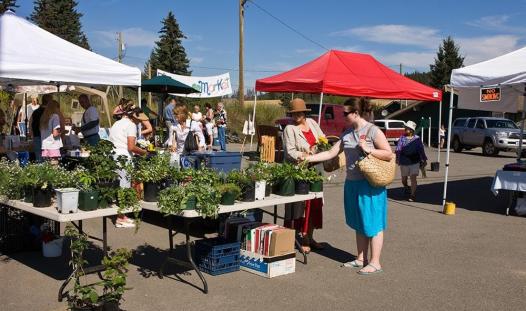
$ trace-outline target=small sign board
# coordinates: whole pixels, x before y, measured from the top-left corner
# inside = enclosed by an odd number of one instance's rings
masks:
[[[485,102],[500,101],[501,99],[501,88],[499,87],[490,87],[486,88],[480,88],[480,102]]]

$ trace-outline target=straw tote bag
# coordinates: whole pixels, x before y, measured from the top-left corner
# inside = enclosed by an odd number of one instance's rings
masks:
[[[364,176],[371,186],[376,187],[384,187],[392,183],[394,179],[395,175],[396,167],[396,161],[394,156],[390,161],[385,161],[377,158],[370,154],[357,161],[356,165],[357,165],[360,171]],[[368,136],[369,132],[373,126],[370,126],[366,134],[366,138]]]
[[[338,156],[323,162],[323,167],[325,172],[332,172],[337,170],[346,166],[346,158],[344,152],[341,152]],[[333,136],[327,136],[327,138],[334,138],[339,139],[339,137]]]

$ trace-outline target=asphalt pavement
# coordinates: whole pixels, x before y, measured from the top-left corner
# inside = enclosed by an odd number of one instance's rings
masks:
[[[341,263],[351,260],[356,252],[354,232],[345,225],[343,210],[343,173],[337,174],[325,185],[324,228],[315,232],[315,239],[326,244],[326,249],[309,255],[308,265],[302,264],[298,255],[295,274],[267,279],[243,271],[217,276],[206,276],[210,292],[204,295],[198,288],[201,284],[195,273],[169,267],[167,277],[160,279],[157,272],[167,252],[168,240],[165,217],[145,212],[138,234],[132,229],[119,229],[109,226],[109,245],[114,248],[125,247],[135,250],[127,282],[132,289],[125,293],[122,308],[126,310],[393,310],[526,310],[526,218],[504,215],[506,196],[502,194],[496,198],[489,189],[496,169],[514,161],[513,153],[503,153],[496,158],[483,157],[479,148],[468,152],[459,154],[452,153],[450,171],[451,181],[448,191],[448,200],[457,203],[456,216],[447,216],[441,213],[445,152],[441,154],[442,165],[439,172],[427,172],[427,179],[420,178],[416,202],[407,202],[404,197],[399,176],[389,188],[389,219],[382,259],[384,274],[361,276],[352,269],[340,267]],[[0,256],[0,303],[2,310],[65,310],[65,303],[56,302],[57,290],[67,274],[67,263],[64,258],[45,259],[37,251]],[[100,219],[84,222],[85,231],[92,235],[100,235],[101,229]],[[212,236],[214,229],[201,223],[191,228],[199,238]],[[437,155],[435,149],[427,149],[428,156],[433,162]],[[100,249],[92,249],[89,255],[92,259],[100,256]],[[183,242],[183,236],[176,236],[177,243]],[[265,220],[272,221],[267,214]]]

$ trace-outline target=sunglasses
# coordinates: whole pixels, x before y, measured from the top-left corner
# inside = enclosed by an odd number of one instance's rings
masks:
[[[343,113],[344,117],[347,117],[348,115],[352,113],[353,112],[348,111],[344,111]]]

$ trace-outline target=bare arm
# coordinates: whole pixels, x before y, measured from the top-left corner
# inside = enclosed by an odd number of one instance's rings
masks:
[[[389,144],[383,132],[377,129],[374,139],[373,144],[374,142],[374,148],[369,148],[364,139],[360,140],[360,147],[367,153],[372,155],[380,160],[389,161],[393,158],[393,153]]]
[[[144,150],[136,146],[136,137],[132,136],[128,136],[127,139],[128,151],[134,154],[142,155],[146,154],[146,150]]]
[[[141,123],[144,128],[141,132],[141,133],[143,136],[149,134],[153,132],[153,129],[151,124],[148,120],[146,121],[142,121]]]
[[[332,159],[333,158],[343,151],[343,145],[341,144],[341,140],[338,140],[333,146],[330,150],[313,155],[305,157],[304,159],[309,162],[320,162]]]

